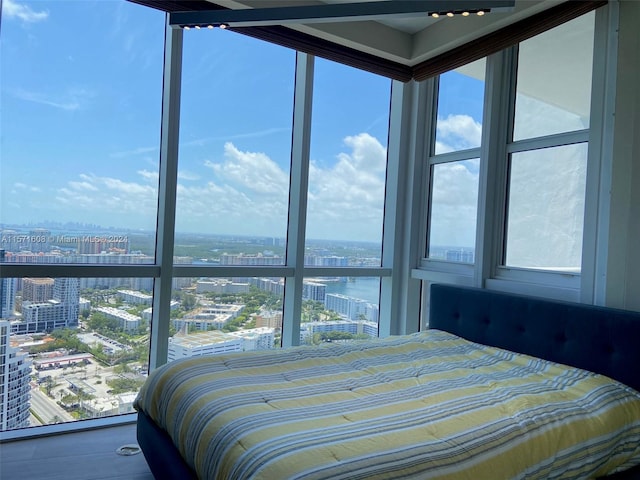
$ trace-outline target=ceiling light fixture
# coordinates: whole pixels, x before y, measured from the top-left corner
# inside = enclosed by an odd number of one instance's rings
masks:
[[[195,30],[205,29],[205,28],[210,30],[215,28],[226,29],[230,26],[226,24],[192,24],[190,25],[180,25],[180,28],[183,28],[184,30],[197,29]]]
[[[327,23],[370,20],[377,21],[401,18],[410,18],[420,14],[427,15],[433,18],[444,16],[452,17],[457,15],[468,16],[474,13],[481,16],[489,12],[509,12],[515,7],[515,0],[424,0],[419,2],[415,0],[394,0],[392,1],[371,1],[259,8],[206,10],[198,11],[177,11],[169,14],[169,24],[175,28],[209,28],[210,25],[221,28],[233,28],[297,24]]]

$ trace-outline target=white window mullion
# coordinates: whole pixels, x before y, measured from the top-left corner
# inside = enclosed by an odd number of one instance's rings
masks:
[[[425,160],[428,150],[428,138],[425,127],[428,111],[426,99],[433,86],[433,81],[403,84],[399,82],[393,82],[391,99],[386,188],[382,265],[392,269],[392,277],[381,277],[380,313],[379,336],[416,332],[419,328],[421,281],[411,276],[412,269],[416,267],[424,254],[426,226],[424,222],[426,205],[424,201],[424,182],[429,170]]]
[[[479,190],[476,241],[476,262],[473,285],[484,288],[486,280],[494,276],[497,268],[502,262],[507,177],[506,156],[506,140],[508,136],[511,115],[505,115],[505,112],[511,112],[514,83],[516,54],[515,49],[507,49],[486,58],[487,62],[481,155],[479,178]]]
[[[167,24],[165,35],[165,48],[160,157],[158,197],[159,196],[155,263],[160,266],[160,276],[155,279],[153,297],[153,316],[150,339],[150,370],[167,362],[170,316],[170,306],[172,287],[176,199],[178,162],[178,153],[180,102],[182,63],[183,31],[179,28],[173,29]]]
[[[296,65],[291,163],[289,205],[289,220],[287,228],[287,243],[286,256],[287,266],[294,268],[293,276],[285,277],[284,308],[282,334],[282,346],[286,347],[300,344],[300,323],[302,307],[303,275],[309,169],[311,122],[313,91],[314,57],[297,51]]]
[[[615,120],[619,7],[618,2],[609,2],[608,6],[596,10],[592,84],[589,147],[587,165],[585,209],[581,273],[580,302],[606,305],[607,264],[608,260],[611,199],[613,135]]]

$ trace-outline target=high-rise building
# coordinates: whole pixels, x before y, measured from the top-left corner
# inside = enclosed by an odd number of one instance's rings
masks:
[[[10,342],[10,323],[6,321],[0,321],[0,431],[25,427],[29,427],[30,391],[30,361],[26,354],[21,354],[17,348],[11,347]]]
[[[0,319],[4,319],[12,317],[14,315],[15,305],[16,283],[15,278],[2,278],[0,281]],[[5,250],[0,248],[0,263],[4,263],[5,259]]]
[[[53,298],[53,294],[54,278],[24,278],[22,288],[22,300],[35,303],[41,303]]]
[[[325,303],[325,308],[336,312],[345,318],[353,320],[366,320],[377,324],[379,317],[379,306],[362,299],[347,296],[340,294],[332,294],[326,294]]]
[[[302,298],[306,300],[312,300],[324,303],[325,299],[326,291],[326,284],[316,282],[308,281],[303,281],[303,291]]]
[[[78,326],[79,314],[79,278],[55,278],[53,286],[53,298],[47,301],[34,303],[28,302],[22,302],[22,316],[20,320],[11,323],[11,331],[15,334],[28,334],[51,331],[62,328],[74,328]]]

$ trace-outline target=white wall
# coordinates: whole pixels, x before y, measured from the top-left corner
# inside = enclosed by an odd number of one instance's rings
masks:
[[[633,0],[622,0],[619,4],[619,46],[617,64],[617,76],[615,110],[615,123],[613,140],[610,221],[608,249],[606,292],[606,304],[610,306],[636,310],[640,310],[640,29],[640,2]]]

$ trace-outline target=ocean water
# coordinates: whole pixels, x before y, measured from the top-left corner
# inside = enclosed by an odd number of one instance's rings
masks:
[[[342,294],[351,297],[362,299],[374,304],[379,304],[380,279],[376,277],[355,277],[357,278],[352,278],[345,282],[330,282],[326,283],[327,287],[325,292],[330,293]]]

